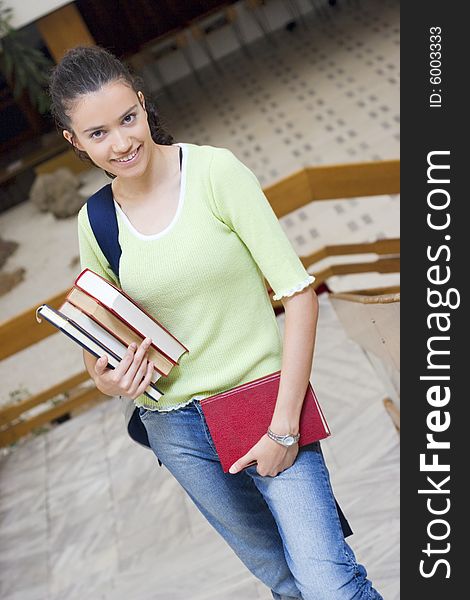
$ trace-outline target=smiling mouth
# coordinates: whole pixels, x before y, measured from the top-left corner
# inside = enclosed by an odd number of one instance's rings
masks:
[[[141,146],[138,147],[138,148],[131,153],[124,157],[120,159],[113,159],[115,163],[116,162],[123,164],[129,163],[135,159],[139,151]]]

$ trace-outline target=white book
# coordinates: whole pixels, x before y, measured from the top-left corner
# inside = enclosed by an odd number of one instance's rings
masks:
[[[122,342],[116,338],[108,331],[102,327],[95,321],[72,304],[66,301],[59,309],[59,312],[72,320],[75,324],[80,326],[94,337],[108,349],[116,355],[122,360],[127,351],[127,347]],[[155,384],[162,375],[154,369],[154,371],[151,382]]]
[[[108,359],[108,367],[115,369],[120,361],[119,356],[104,346],[95,338],[58,311],[46,305],[41,305],[36,311],[36,318],[38,322],[41,322],[40,316],[45,319],[68,336],[86,350],[99,359],[105,352]],[[153,383],[147,387],[144,393],[155,401],[159,400],[163,394]]]
[[[75,286],[99,302],[129,326],[144,337],[149,337],[158,348],[176,363],[181,355],[188,350],[184,345],[152,317],[121,290],[116,287],[105,279],[89,269],[86,269],[80,273],[75,282]]]

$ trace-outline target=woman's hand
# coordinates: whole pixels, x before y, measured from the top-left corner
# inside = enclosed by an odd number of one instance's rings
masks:
[[[103,393],[110,396],[116,396],[121,395],[134,399],[141,395],[150,383],[153,373],[154,366],[153,362],[147,360],[146,355],[151,343],[151,338],[145,338],[138,348],[136,343],[131,344],[118,366],[114,369],[107,369],[107,359],[106,354],[97,360],[94,367],[93,379],[97,388]]]
[[[257,472],[262,476],[269,476],[274,477],[279,473],[288,468],[294,463],[299,450],[298,442],[289,447],[285,447],[271,439],[266,433],[246,454],[239,459],[230,467],[229,472],[233,474],[240,471],[254,461],[257,461]]]

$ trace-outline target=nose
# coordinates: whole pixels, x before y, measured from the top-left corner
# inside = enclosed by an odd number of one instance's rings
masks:
[[[128,137],[124,132],[120,131],[116,131],[113,135],[112,144],[113,152],[121,155],[125,154],[128,150],[130,151],[132,147],[132,143]]]

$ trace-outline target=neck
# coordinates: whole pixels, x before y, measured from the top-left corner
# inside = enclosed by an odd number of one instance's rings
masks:
[[[118,192],[118,195],[127,202],[138,202],[140,198],[151,195],[157,186],[161,185],[171,177],[175,172],[175,167],[173,159],[174,153],[174,147],[161,145],[153,143],[150,149],[150,154],[147,167],[142,175],[134,178],[120,178],[119,176],[114,179],[112,185],[114,192]]]

